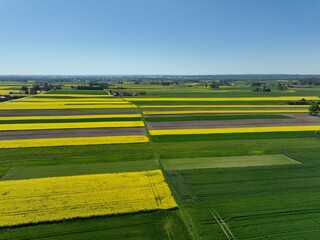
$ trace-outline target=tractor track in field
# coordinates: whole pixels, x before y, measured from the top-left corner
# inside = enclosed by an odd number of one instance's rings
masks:
[[[216,210],[209,207],[205,204],[201,202],[198,198],[190,189],[185,183],[183,177],[179,171],[178,171],[177,175],[180,179],[181,183],[182,183],[186,190],[195,201],[201,206],[208,210],[211,214],[214,220],[220,227],[224,234],[228,240],[236,240],[236,239],[232,232],[226,223]],[[146,131],[146,134],[149,139],[149,144],[155,159],[157,162],[161,170],[168,176],[169,174],[165,168],[164,167],[159,154],[156,150],[153,144],[153,141],[147,124],[145,120],[145,115],[144,117],[143,109],[141,109],[139,105],[136,105],[144,123]],[[191,236],[192,237],[198,239],[202,239],[195,230],[188,227],[190,220],[192,221],[192,219],[189,219],[189,222],[186,218],[182,220],[185,224]],[[168,234],[168,238],[171,239],[169,232]],[[170,183],[171,186],[173,186],[173,183]],[[188,215],[186,212],[183,214]],[[171,178],[167,178],[167,180],[169,179]],[[191,218],[190,215],[189,218]]]
[[[145,117],[143,111],[140,107],[139,105],[136,105],[138,110],[141,115],[142,121],[144,122],[145,130],[147,136],[149,140],[149,145],[156,161],[158,165],[163,172],[165,176],[169,175],[167,171],[166,171],[160,158],[159,154],[156,150],[153,144],[153,141],[149,131],[148,126],[145,120]],[[201,239],[198,234],[194,230],[192,226],[194,225],[190,216],[183,208],[184,207],[180,207],[178,208],[182,211],[181,218],[184,223],[186,228],[187,228],[190,235],[193,239]],[[169,240],[174,239],[175,239],[174,231],[170,228],[165,228]],[[169,176],[165,179],[168,181],[169,185],[173,186],[173,183],[171,182]]]
[[[192,197],[193,201],[194,200],[201,206],[209,211],[213,217],[215,221],[220,227],[223,232],[227,238],[227,239],[232,240],[236,240],[236,239],[232,232],[226,223],[217,211],[211,207],[209,207],[205,204],[200,201],[197,195],[195,195],[184,181],[180,171],[177,171],[176,173],[181,182],[187,191]]]

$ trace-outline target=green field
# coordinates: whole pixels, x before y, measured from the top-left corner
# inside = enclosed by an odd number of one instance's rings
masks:
[[[202,141],[209,141],[232,140],[239,140],[244,139],[242,140],[259,139],[276,139],[299,138],[311,138],[316,136],[315,131],[306,131],[300,132],[274,132],[252,133],[238,133],[226,134],[222,133],[216,134],[198,134],[164,135],[156,135],[151,138],[156,142],[186,142],[195,141],[193,142]]]
[[[177,196],[193,218],[195,227],[199,235],[205,239],[227,239],[212,216],[215,215],[225,223],[236,239],[317,239],[320,231],[318,225],[320,218],[319,196],[320,178],[320,171],[318,157],[318,147],[304,152],[292,152],[292,156],[296,157],[302,164],[263,167],[241,168],[207,169],[175,171],[170,171],[169,175],[173,180]]]
[[[227,168],[242,167],[263,166],[278,165],[295,164],[299,164],[299,162],[292,159],[284,155],[259,155],[255,156],[245,156],[223,157],[199,158],[195,158],[183,159],[185,158],[163,160],[163,166],[168,170],[183,170],[191,169],[214,168]]]
[[[59,223],[45,224],[9,229],[0,229],[0,239],[15,239],[19,240],[26,239],[44,239],[57,240],[68,239],[72,240],[97,239],[105,239],[107,235],[107,239],[129,239],[144,240],[157,238],[158,239],[191,239],[184,225],[181,221],[178,210],[174,211],[138,214],[109,217],[103,217],[78,220],[73,220]]]
[[[320,141],[319,132],[286,132],[176,135],[150,136],[149,125],[156,129],[156,121],[165,126],[170,122],[176,124],[180,121],[199,121],[197,127],[201,127],[201,121],[227,121],[241,120],[260,119],[270,123],[275,122],[279,119],[285,123],[295,119],[295,114],[287,116],[285,110],[290,107],[286,101],[160,101],[164,97],[191,98],[211,97],[215,98],[303,96],[320,96],[320,88],[277,90],[277,80],[269,81],[273,92],[251,92],[250,81],[236,80],[229,86],[223,86],[219,89],[212,89],[195,82],[183,82],[169,86],[153,85],[148,80],[136,85],[132,80],[119,85],[117,80],[112,82],[112,91],[145,92],[140,98],[156,97],[160,100],[136,101],[134,97],[118,97],[138,105],[137,109],[83,109],[61,110],[0,110],[0,116],[57,116],[88,115],[142,113],[141,118],[43,119],[35,120],[0,120],[0,134],[7,134],[1,132],[1,124],[89,122],[144,120],[146,133],[150,142],[144,143],[49,147],[37,147],[14,149],[0,149],[0,181],[11,181],[25,179],[105,173],[132,172],[161,169],[179,208],[174,210],[169,210],[89,218],[38,224],[16,227],[0,228],[0,239],[133,239],[162,239],[177,240],[184,239],[225,240],[232,239],[245,240],[268,239],[283,240],[318,239],[320,232],[320,159],[319,155]],[[170,105],[194,105],[191,110],[204,109],[200,105],[235,105],[234,109],[243,109],[243,105],[278,105],[270,108],[284,111],[276,114],[252,114],[164,115],[146,115],[142,112],[151,109],[156,111],[169,110],[186,110],[190,108],[169,108]],[[72,100],[82,94],[84,98],[91,97],[102,97],[108,92],[100,90],[75,90],[70,88],[85,83],[75,82],[58,82],[63,88],[35,97],[42,99]],[[308,120],[307,113],[299,113],[301,124]],[[164,108],[153,108],[153,105],[160,105]],[[231,110],[234,108],[217,108],[223,110]],[[64,96],[50,94],[70,94]],[[249,110],[255,107],[245,107]]]
[[[2,176],[1,180],[7,180],[26,179],[35,178],[50,177],[63,176],[82,175],[86,174],[109,173],[123,172],[144,171],[158,169],[158,166],[155,160],[143,160],[141,161],[137,160],[135,161],[130,161],[94,163],[64,164],[55,165],[33,166],[13,167],[9,170]]]
[[[148,143],[140,143],[138,144],[124,144],[102,145],[89,145],[80,147],[76,146],[50,147],[41,147],[25,148],[17,150],[15,149],[0,149],[1,158],[0,163],[2,167],[38,165],[53,165],[60,164],[81,163],[104,162],[108,162],[144,160],[155,159]]]

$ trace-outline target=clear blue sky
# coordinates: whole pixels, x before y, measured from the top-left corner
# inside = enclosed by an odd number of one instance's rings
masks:
[[[267,73],[320,74],[320,0],[0,0],[0,74],[227,74],[250,73]]]

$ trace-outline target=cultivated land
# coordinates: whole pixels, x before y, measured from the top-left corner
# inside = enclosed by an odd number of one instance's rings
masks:
[[[308,115],[308,105],[288,105],[288,101],[319,100],[320,88],[292,88],[282,91],[272,88],[272,92],[251,92],[250,81],[236,81],[229,85],[214,89],[198,84],[187,82],[170,86],[152,85],[148,81],[138,84],[124,81],[123,85],[114,82],[114,90],[124,88],[126,92],[145,92],[145,95],[133,97],[114,97],[101,90],[75,90],[68,87],[78,83],[63,83],[63,89],[0,104],[0,190],[1,202],[0,239],[231,239],[318,239],[320,216],[320,177],[319,141],[320,119]],[[0,90],[19,89],[20,85],[16,83],[2,83]],[[276,86],[280,81],[272,81],[269,86]],[[170,205],[161,200],[167,195]],[[61,206],[69,211],[61,211]]]
[[[0,182],[0,193],[2,196],[0,227],[6,227],[56,221],[69,219],[91,217],[158,210],[165,209],[173,209],[177,207],[175,202],[160,170],[130,173],[94,174],[78,176],[42,178],[26,180],[6,181]]]
[[[212,168],[226,168],[239,167],[262,166],[278,165],[293,164],[299,164],[299,162],[292,159],[284,155],[259,155],[257,156],[246,156],[224,157],[198,158],[183,159],[171,159],[163,160],[164,167],[169,170],[182,170],[191,169]]]

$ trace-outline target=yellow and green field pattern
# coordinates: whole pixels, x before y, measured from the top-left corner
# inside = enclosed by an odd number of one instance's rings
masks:
[[[0,182],[0,194],[1,198],[0,210],[1,214],[0,223],[0,227],[4,227],[45,222],[58,221],[70,219],[140,212],[146,211],[161,210],[177,208],[177,205],[163,176],[160,170],[125,173],[103,174],[84,175],[76,176],[44,178],[23,180],[4,181]]]
[[[131,135],[129,136],[114,136],[92,137],[86,137],[64,138],[53,138],[33,139],[11,140],[0,140],[0,149],[5,148],[18,148],[39,147],[43,147],[66,146],[72,146],[93,145],[116,144],[142,143],[148,142],[149,140],[147,136],[137,135]]]

